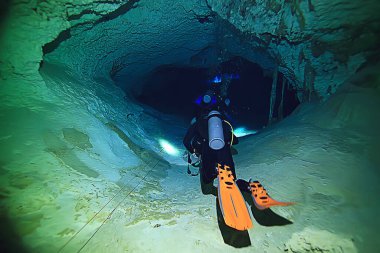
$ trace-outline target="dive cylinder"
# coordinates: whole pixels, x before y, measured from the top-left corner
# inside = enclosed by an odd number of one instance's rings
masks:
[[[215,111],[211,111],[208,115],[208,129],[209,143],[209,147],[214,150],[218,150],[223,148],[225,144],[224,137],[222,121],[220,117],[221,114],[217,111],[213,110]]]

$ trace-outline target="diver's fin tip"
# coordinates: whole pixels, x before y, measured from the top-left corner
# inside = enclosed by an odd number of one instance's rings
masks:
[[[296,203],[294,202],[282,202],[275,200],[269,196],[265,189],[262,186],[260,182],[256,181],[255,181],[251,183],[250,182],[251,189],[251,193],[255,206],[260,210],[264,210],[274,206],[288,206],[293,205]],[[260,187],[260,191],[258,190]]]

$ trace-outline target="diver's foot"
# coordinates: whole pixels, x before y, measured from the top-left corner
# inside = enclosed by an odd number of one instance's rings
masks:
[[[287,206],[295,204],[294,202],[283,202],[277,201],[271,198],[266,191],[259,181],[252,181],[250,180],[249,184],[251,193],[252,195],[255,206],[260,210],[268,209],[269,208],[273,206]]]
[[[251,193],[251,188],[249,182],[246,181],[242,179],[237,179],[235,182],[239,188],[241,192],[244,192]]]

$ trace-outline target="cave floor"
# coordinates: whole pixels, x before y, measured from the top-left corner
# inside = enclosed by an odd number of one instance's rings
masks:
[[[273,207],[271,211],[293,223],[286,225],[260,225],[266,214],[255,210],[254,228],[249,231],[251,246],[239,250],[225,244],[218,226],[215,197],[211,195],[205,196],[200,192],[199,178],[187,176],[186,166],[173,163],[156,166],[151,164],[142,164],[121,170],[123,177],[116,182],[90,173],[84,168],[77,170],[70,168],[70,162],[76,163],[71,149],[67,149],[53,136],[48,135],[45,155],[37,156],[29,165],[27,174],[22,163],[4,166],[1,170],[2,192],[7,198],[7,207],[14,225],[14,230],[27,249],[37,252],[50,252],[60,250],[64,252],[161,252],[219,252],[303,252],[320,250],[324,252],[374,252],[378,244],[374,237],[374,227],[380,225],[376,215],[379,208],[376,193],[380,192],[379,177],[369,157],[374,148],[367,136],[358,131],[325,129],[290,118],[273,127],[254,136],[244,137],[236,147],[238,154],[234,156],[238,178],[259,180],[273,198],[285,201],[295,201],[297,205],[286,207]],[[39,164],[49,164],[56,170],[42,170]],[[82,150],[77,152],[77,158],[82,153],[91,152]],[[79,133],[76,139],[83,139]],[[152,163],[160,163],[152,158]]]
[[[11,99],[0,109],[0,126],[2,130],[0,137],[0,182],[1,238],[9,244],[8,251],[25,252],[169,252],[285,252],[376,252],[380,245],[376,237],[376,228],[380,226],[378,194],[380,190],[378,166],[380,162],[378,154],[380,140],[378,132],[379,122],[372,120],[380,105],[379,96],[370,89],[356,87],[310,109],[307,104],[279,123],[254,135],[242,138],[236,149],[239,153],[234,156],[237,176],[241,178],[259,180],[273,198],[283,201],[293,201],[298,204],[287,207],[272,207],[270,214],[252,209],[254,228],[249,231],[251,246],[239,249],[226,245],[218,225],[215,197],[202,195],[198,177],[188,177],[182,158],[161,154],[157,138],[164,138],[179,148],[185,130],[183,122],[175,122],[173,117],[167,117],[124,101],[123,93],[108,85],[101,85],[76,77],[66,69],[51,67],[44,75],[45,95],[50,101],[42,103]],[[289,225],[276,224],[274,220],[288,220]],[[7,87],[13,87],[11,78]]]

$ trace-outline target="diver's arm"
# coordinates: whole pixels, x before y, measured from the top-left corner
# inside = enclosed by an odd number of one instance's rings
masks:
[[[190,153],[194,153],[194,150],[192,150],[191,142],[196,132],[196,124],[192,124],[189,128],[183,140],[183,143],[185,147]]]

